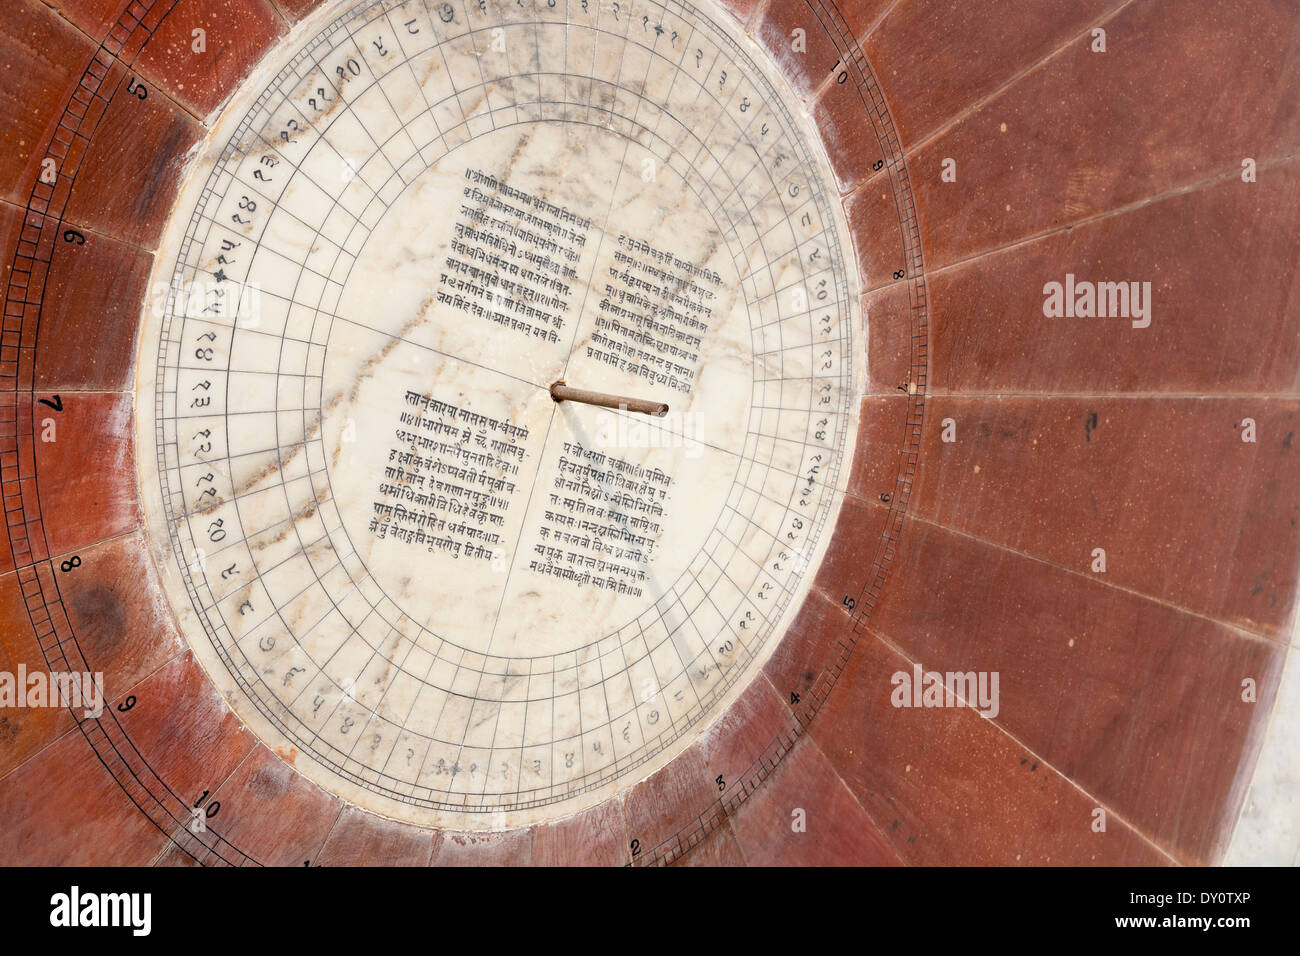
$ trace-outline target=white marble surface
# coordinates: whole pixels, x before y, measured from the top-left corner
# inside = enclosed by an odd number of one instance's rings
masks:
[[[1300,644],[1300,614],[1296,615],[1280,684],[1259,755],[1249,781],[1241,813],[1222,861],[1226,866],[1300,866],[1300,660],[1297,655]]]
[[[641,780],[683,750],[732,702],[780,640],[827,546],[856,432],[861,335],[856,280],[829,169],[792,96],[719,10],[688,18],[644,2],[633,19],[596,3],[566,26],[554,12],[491,2],[442,22],[418,2],[328,6],[302,24],[228,105],[187,180],[157,260],[154,281],[194,284],[146,317],[139,366],[138,456],[153,550],[183,633],[235,712],[266,742],[321,785],[372,811],[422,824],[501,828],[574,812]],[[663,420],[550,400],[555,379],[580,387],[668,402]],[[511,279],[551,297],[544,316],[515,309],[485,277],[513,276],[507,261],[523,267]],[[694,333],[682,314],[707,325],[668,383],[665,348]],[[486,316],[493,311],[525,318],[540,336]],[[644,297],[612,310],[610,288]],[[475,234],[465,232],[479,214],[500,220]],[[565,279],[529,254],[569,266]]]

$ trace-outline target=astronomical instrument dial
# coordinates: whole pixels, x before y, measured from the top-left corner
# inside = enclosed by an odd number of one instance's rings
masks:
[[[0,26],[8,95],[4,340],[0,348],[0,820],[0,860],[38,864],[347,865],[351,864],[1200,863],[1255,858],[1278,818],[1269,782],[1283,778],[1295,574],[1294,511],[1294,324],[1276,294],[1295,206],[1295,130],[1275,120],[1294,78],[1274,70],[1223,78],[1223,42],[1287,64],[1292,14],[1254,4],[1251,29],[1218,30],[1209,62],[1203,21],[1163,15],[1158,4],[1054,5],[1025,29],[1008,28],[999,6],[791,0],[14,0]],[[1138,288],[1164,303],[1149,324],[1046,314],[1044,287]],[[1123,150],[1115,105],[1155,142],[1178,142],[1154,164]],[[1168,243],[1206,220],[1252,253],[1223,270],[1220,242]],[[1232,83],[1239,98],[1264,105],[1203,129]],[[55,706],[54,681],[82,689],[82,706]],[[1235,489],[1206,510],[1204,488]]]
[[[500,829],[566,816],[617,794],[669,763],[727,710],[778,644],[826,551],[857,429],[861,343],[857,280],[832,177],[806,115],[751,41],[713,11],[679,3],[379,2],[326,5],[276,49],[221,113],[191,170],[157,256],[138,369],[138,455],[151,545],[183,634],[221,693],[267,745],[322,787],[370,811],[420,825]],[[633,399],[612,409],[552,395],[557,386]]]

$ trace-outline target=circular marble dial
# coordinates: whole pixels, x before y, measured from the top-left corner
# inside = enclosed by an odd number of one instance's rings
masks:
[[[575,812],[636,783],[673,758],[725,711],[778,642],[814,573],[832,529],[856,422],[854,335],[859,309],[841,213],[808,121],[756,47],[731,26],[684,3],[487,0],[451,3],[382,1],[330,5],[301,25],[225,108],[192,171],[155,262],[155,296],[144,322],[138,392],[141,478],[152,545],[183,633],[235,711],[280,755],[321,785],[372,811],[413,822],[474,828],[521,825]],[[664,417],[551,400],[550,385],[557,382],[668,404]]]

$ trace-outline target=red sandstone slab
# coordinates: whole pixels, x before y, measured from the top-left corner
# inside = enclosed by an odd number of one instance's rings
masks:
[[[67,707],[25,707],[0,707],[0,778],[37,755],[55,740],[73,728],[76,722]],[[37,641],[17,574],[10,573],[0,578],[0,671],[12,675],[16,682],[20,664],[28,673],[49,674],[49,667]]]
[[[132,743],[160,780],[188,806],[206,789],[211,789],[214,780],[224,780],[254,748],[256,741],[222,699],[192,655],[188,651],[164,665],[135,686],[119,688],[109,702]],[[126,712],[118,710],[127,691],[136,701]]]
[[[621,866],[628,862],[629,852],[624,822],[621,798],[614,798],[584,812],[533,828],[531,863],[538,866]]]
[[[876,175],[884,166],[886,154],[881,135],[870,115],[870,96],[855,65],[847,70],[852,80],[843,84],[833,83],[824,89],[812,106],[812,113],[841,192],[847,193],[866,180]]]
[[[866,393],[871,394],[900,395],[899,386],[908,383],[912,375],[914,329],[910,283],[896,283],[863,298],[863,310],[867,333],[867,372]],[[933,324],[929,335],[933,336]]]
[[[257,865],[237,848],[222,840],[215,826],[209,826],[206,830],[195,833],[190,828],[197,826],[197,817],[186,817],[186,822],[175,827],[169,834],[169,843],[153,862],[154,866],[219,867]],[[203,797],[205,811],[211,804],[213,794],[209,793]],[[300,865],[314,861],[300,861]]]
[[[106,698],[118,702],[141,681],[183,652],[184,646],[161,595],[161,587],[148,556],[142,535],[136,534],[111,540],[80,551],[81,564],[68,571],[56,570],[57,586],[82,659],[89,670],[103,673]],[[174,711],[154,711],[155,702],[148,712],[158,721],[174,720],[183,725],[185,716]],[[195,674],[189,687],[197,692],[201,675]],[[79,666],[76,655],[71,653],[74,666]],[[152,733],[161,735],[164,731],[158,726]],[[218,738],[218,728],[208,728]],[[160,693],[166,693],[166,678]]]
[[[906,281],[907,260],[904,242],[904,230],[908,215],[900,206],[893,186],[888,179],[876,179],[849,196],[845,207],[863,288],[871,291]]]
[[[180,867],[191,868],[203,865],[192,856],[184,851],[173,842],[169,841],[167,845],[151,864],[158,867]]]
[[[0,92],[0,113],[5,119],[0,136],[0,196],[24,207],[48,157],[46,150],[64,108],[94,52],[94,44],[44,4],[31,0],[23,0],[6,5],[4,18],[0,18],[0,62],[6,64],[5,81]]]
[[[260,745],[225,782],[214,779],[207,807],[213,799],[221,803],[218,813],[207,822],[208,827],[258,863],[274,866],[301,866],[307,860],[315,861],[343,806],[342,802],[315,785],[266,748]]]
[[[716,0],[716,5],[727,11],[736,20],[742,25],[748,23],[757,9],[761,6],[761,0]]]
[[[3,270],[3,286],[0,286],[0,300],[8,298],[10,291],[10,283],[16,279],[19,285],[15,298],[26,298],[24,290],[31,281],[21,272],[14,274],[14,258],[17,251],[25,215],[25,208],[7,203],[0,203],[0,266]],[[5,340],[6,345],[17,344],[9,332]]]
[[[636,840],[641,852],[637,855],[643,860],[663,842],[680,836],[685,841],[697,827],[699,814],[715,807],[713,776],[709,776],[702,749],[697,745],[688,749],[666,766],[628,791],[623,799],[628,842]],[[666,848],[666,852],[675,852],[675,846]]]
[[[130,393],[70,392],[60,395],[62,412],[37,403],[31,410],[40,507],[27,510],[28,517],[42,516],[53,555],[65,555],[138,527],[141,520],[133,454],[133,401]]]
[[[763,758],[793,723],[788,699],[780,696],[767,679],[760,674],[741,694],[734,703],[708,730],[698,743],[709,779],[715,781],[711,790],[723,802],[750,791],[761,768]]]
[[[1239,764],[1254,757],[1250,737],[1255,721],[1265,719],[1275,688],[1282,649],[1100,583],[930,526],[917,524],[903,537],[894,579],[871,621],[872,629],[926,671],[999,674],[998,708],[992,722],[1024,747],[1033,761],[1048,764],[1182,860],[1212,863],[1218,839],[1235,819],[1240,797],[1232,792]],[[1257,683],[1260,703],[1242,702],[1242,685],[1248,677]],[[892,693],[892,687],[877,685],[874,693]],[[836,738],[851,735],[836,727]]]
[[[330,834],[318,859],[312,862],[325,866],[426,866],[434,852],[435,836],[434,831],[410,826],[365,812],[354,806],[347,806]]]
[[[846,26],[857,42],[861,43],[869,37],[871,33],[887,16],[906,12],[906,6],[900,12],[897,0],[836,0],[833,6],[840,14]],[[828,6],[832,5],[822,0],[822,5]]]
[[[1293,153],[1300,142],[1300,103],[1292,93],[1300,84],[1300,61],[1290,54],[1294,31],[1294,11],[1284,6],[1255,5],[1245,9],[1230,0],[1206,0],[1191,18],[1176,0],[1132,3],[1107,23],[1107,53],[1094,53],[1085,39],[1013,85],[909,157],[910,168],[936,171],[945,156],[958,160],[958,189],[931,176],[914,176],[919,213],[928,238],[928,265],[941,266],[1158,194],[1224,174],[1237,177],[1245,156],[1261,162]]]
[[[101,42],[124,62],[132,62],[151,32],[156,29],[168,12],[174,0],[36,0],[57,9],[59,14],[97,43]]]
[[[747,865],[729,822],[724,822],[711,832],[705,840],[672,864],[687,867],[731,867]]]
[[[895,708],[891,703],[893,673],[910,670],[911,661],[869,635],[860,640],[849,664],[811,728],[812,737],[904,862],[923,865],[1162,864],[1169,860],[1136,832],[1111,815],[1104,834],[1091,831],[1095,802],[988,720],[966,708]],[[844,622],[826,622],[829,627],[842,627]]]
[[[892,394],[866,397],[862,402],[852,468],[848,476],[847,487],[849,494],[874,504],[889,505],[894,495],[898,493],[897,484],[904,462],[904,449],[916,426],[908,425],[914,410],[914,398],[896,387]],[[862,532],[855,532],[855,538],[866,533],[865,525]],[[859,548],[867,542],[855,542]]]
[[[1300,288],[1279,279],[1300,256],[1300,240],[1292,226],[1300,216],[1300,162],[1258,171],[1258,182],[1246,185],[1236,177],[1093,222],[929,275],[932,297],[931,388],[951,392],[1173,392],[1202,394],[1294,392],[1300,359]],[[1150,283],[1150,325],[1139,329],[1127,318],[1045,317],[1046,283],[1064,284],[1068,273],[1079,283]]]
[[[267,0],[178,0],[145,45],[137,61],[140,71],[203,117],[209,115],[228,97],[263,55],[288,30],[284,20]]]
[[[322,4],[323,0],[271,0],[282,15],[294,22],[301,20]]]
[[[953,3],[949,0],[913,0],[882,20],[863,45],[887,92],[902,143],[908,148],[966,109],[1049,56],[1061,46],[1087,32],[1092,25],[1123,4],[1123,0],[1081,0],[1069,3],[1025,3],[1020,0],[985,0],[979,3]],[[938,175],[938,170],[916,170],[916,176]]]
[[[881,546],[881,539],[889,517],[889,506],[878,502],[847,496],[842,503],[839,518],[825,557],[814,579],[814,587],[834,602],[841,605],[846,597],[856,600],[872,578],[872,568]],[[884,487],[893,487],[893,475]]]
[[[177,193],[189,149],[201,138],[203,128],[148,81],[115,65],[105,78],[103,93],[112,97],[77,173],[65,217],[69,226],[97,231],[152,250],[156,244]],[[127,91],[127,83],[142,83],[147,98],[141,99]]]
[[[141,866],[150,863],[168,840],[138,808],[104,768],[80,731],[70,733],[0,781],[0,819],[6,822],[0,829],[0,861],[7,865],[80,866]]]
[[[430,865],[451,867],[470,866],[529,866],[532,862],[532,831],[525,828],[498,832],[444,831]]]
[[[31,436],[19,434],[27,430],[26,423],[30,420],[32,396],[13,392],[0,392],[0,451],[3,455],[0,476],[3,481],[3,502],[7,515],[0,537],[0,574],[13,570],[17,561],[28,563],[41,555],[32,556],[33,549],[44,550],[44,534],[38,519],[34,522],[32,517],[39,514],[32,476],[35,470]]]
[[[148,283],[153,257],[137,247],[91,232],[83,245],[56,243],[42,300],[34,380],[39,391],[79,390],[128,390],[132,384],[136,333],[148,291]]]
[[[819,588],[814,588],[805,600],[780,643],[764,665],[763,672],[781,698],[789,702],[794,694],[800,698],[799,706],[806,707],[808,694],[819,687],[822,674],[836,662],[849,641],[851,623],[839,600],[832,602]]]
[[[51,0],[50,5],[56,7],[60,14],[92,38],[100,40],[105,38],[122,13],[126,5],[125,0]]]
[[[732,815],[732,828],[747,864],[759,866],[807,865],[816,866],[878,866],[901,865],[898,856],[811,738],[805,737],[783,758],[770,779]]]
[[[1090,575],[1094,548],[1106,550],[1105,581],[1261,634],[1282,637],[1290,620],[1300,568],[1300,505],[1295,492],[1300,475],[1296,436],[1300,431],[1300,399],[1158,399],[1019,398],[1000,401],[938,397],[928,403],[922,471],[913,499],[914,515]],[[1254,419],[1257,442],[1242,442],[1242,422]],[[942,442],[943,419],[954,421],[957,442]]]
[[[753,34],[780,68],[781,73],[801,97],[809,100],[831,75],[841,56],[832,35],[807,0],[769,3],[752,29]]]

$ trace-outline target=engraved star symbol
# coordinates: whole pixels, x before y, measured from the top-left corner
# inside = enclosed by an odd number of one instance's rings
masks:
[[[224,270],[220,269],[214,274],[214,278],[220,283],[226,281],[228,277],[225,275]]]

